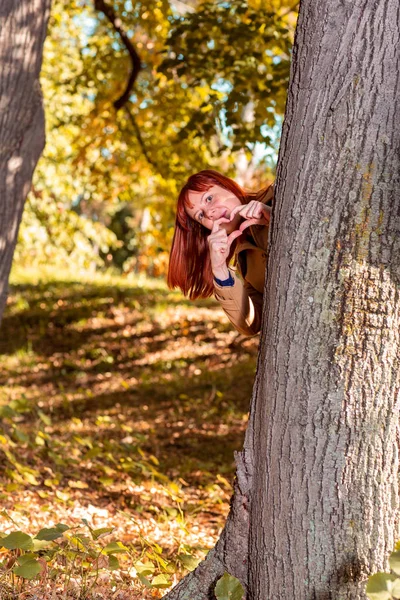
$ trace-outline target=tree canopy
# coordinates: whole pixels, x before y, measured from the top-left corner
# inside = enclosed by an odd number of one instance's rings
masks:
[[[241,183],[255,188],[274,175],[271,154],[276,153],[289,73],[290,52],[296,18],[296,4],[272,1],[190,2],[151,0],[145,2],[117,1],[111,3],[76,0],[54,0],[45,49],[42,75],[46,112],[47,145],[34,177],[33,189],[26,207],[17,254],[17,263],[57,262],[72,254],[83,268],[114,264],[127,270],[146,270],[153,274],[164,273],[174,220],[174,208],[177,192],[187,176],[210,165],[236,178],[241,163]]]

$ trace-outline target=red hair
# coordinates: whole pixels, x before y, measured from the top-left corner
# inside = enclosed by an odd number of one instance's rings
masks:
[[[242,204],[246,204],[251,200],[256,198],[258,194],[245,192],[235,181],[211,169],[207,169],[190,176],[180,193],[178,198],[175,227],[170,254],[167,282],[170,288],[179,287],[184,294],[192,300],[199,298],[208,298],[214,293],[213,276],[207,238],[211,231],[189,216],[184,208],[190,204],[189,191],[206,191],[215,184],[235,194]],[[227,263],[233,255],[237,240],[233,241]]]

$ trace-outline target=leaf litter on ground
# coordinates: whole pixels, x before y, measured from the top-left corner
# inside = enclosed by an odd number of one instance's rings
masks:
[[[2,428],[0,433],[1,501],[0,530],[2,536],[18,530],[33,537],[42,531],[37,541],[51,545],[29,556],[24,570],[18,559],[31,550],[0,548],[0,598],[54,598],[134,598],[159,598],[202,559],[218,538],[228,511],[234,470],[233,451],[241,448],[255,371],[258,338],[245,338],[234,331],[214,299],[192,303],[154,281],[143,287],[123,280],[100,280],[83,282],[49,280],[35,285],[27,281],[13,284],[1,329],[0,412]],[[59,523],[69,528],[52,540],[43,540]],[[40,566],[40,572],[30,580],[15,576],[15,570],[32,573]]]

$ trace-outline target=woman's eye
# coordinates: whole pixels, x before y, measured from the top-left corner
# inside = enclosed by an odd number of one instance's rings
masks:
[[[203,219],[203,213],[199,213],[198,218],[200,221]]]
[[[211,202],[211,201],[213,197],[211,194],[210,197],[209,195],[206,199],[206,202]]]

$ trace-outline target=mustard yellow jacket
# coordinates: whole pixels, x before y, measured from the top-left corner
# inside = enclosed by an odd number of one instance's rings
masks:
[[[234,255],[228,268],[234,280],[234,286],[220,286],[214,279],[214,295],[235,328],[245,336],[254,336],[260,331],[261,323],[266,264],[268,241],[269,227],[261,225],[250,226],[246,231],[247,235],[240,238],[235,249]],[[266,204],[270,204],[273,200],[273,186],[270,186],[265,193],[261,194],[257,199]]]

